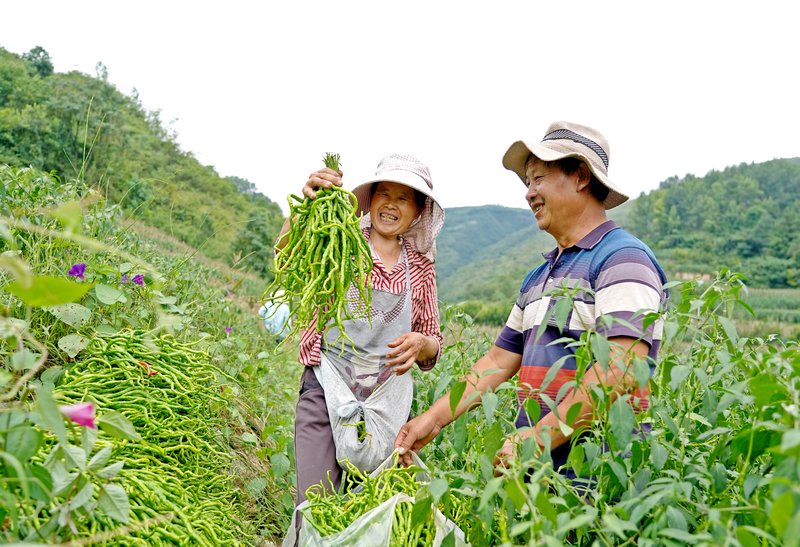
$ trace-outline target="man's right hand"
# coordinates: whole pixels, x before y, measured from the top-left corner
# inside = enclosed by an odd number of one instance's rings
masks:
[[[418,452],[424,446],[436,437],[442,428],[431,412],[425,412],[409,421],[401,427],[394,444],[395,448],[398,448],[400,453],[400,460],[404,466],[408,466],[413,465],[413,460],[410,451]]]

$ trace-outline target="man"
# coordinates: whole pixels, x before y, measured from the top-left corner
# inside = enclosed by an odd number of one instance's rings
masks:
[[[516,445],[532,434],[541,449],[549,449],[556,470],[568,461],[571,431],[592,422],[593,404],[588,386],[601,383],[613,399],[630,392],[640,408],[647,406],[647,390],[638,388],[631,365],[635,359],[647,359],[652,372],[661,337],[662,322],[652,318],[664,311],[667,305],[666,276],[648,247],[607,218],[606,211],[629,199],[608,178],[609,143],[594,129],[573,123],[557,122],[551,125],[541,143],[513,142],[503,157],[503,166],[516,173],[527,187],[526,199],[540,228],[554,237],[558,247],[543,256],[546,261],[526,276],[512,311],[494,346],[474,364],[461,400],[453,416],[448,393],[402,427],[395,442],[406,464],[412,463],[408,450],[418,451],[444,427],[481,400],[476,395],[495,388],[519,373],[519,409],[516,432],[507,439],[495,463],[503,463],[514,457]],[[559,388],[576,377],[575,343],[587,331],[594,331],[608,338],[609,354],[585,372],[580,386],[559,400]],[[567,292],[574,297],[565,322],[559,320],[553,309]],[[559,428],[559,417],[565,421],[569,409],[579,403],[579,412],[569,428]],[[524,403],[530,397],[539,402],[539,418],[527,416]],[[552,381],[545,381],[551,367],[558,367]],[[557,401],[555,414],[546,401]]]

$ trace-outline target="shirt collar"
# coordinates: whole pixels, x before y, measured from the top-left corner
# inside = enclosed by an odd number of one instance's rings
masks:
[[[599,225],[575,244],[564,250],[579,249],[590,250],[599,243],[606,234],[618,227],[613,220],[608,220]],[[558,255],[558,246],[556,248],[546,253],[543,253],[543,257],[547,260],[552,263]]]

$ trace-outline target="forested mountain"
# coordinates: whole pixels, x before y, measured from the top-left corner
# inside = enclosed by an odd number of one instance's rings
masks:
[[[231,263],[235,256],[246,257],[241,264],[265,275],[271,262],[273,240],[284,218],[276,202],[286,196],[263,196],[245,179],[221,176],[211,167],[201,165],[189,151],[180,151],[174,136],[162,126],[158,112],[145,112],[135,95],[129,98],[106,81],[104,68],[99,65],[97,78],[76,72],[55,73],[46,51],[37,48],[21,56],[0,49],[0,162],[20,167],[31,165],[66,178],[80,175],[133,216],[180,239],[209,256]],[[610,211],[611,217],[650,244],[670,276],[711,274],[723,267],[742,272],[753,287],[797,287],[800,279],[800,158],[734,166],[699,177],[670,178],[654,190]],[[541,262],[541,253],[553,247],[552,237],[537,230],[534,218],[521,200],[520,209],[495,206],[448,208],[445,226],[439,238],[437,267],[440,297],[448,302],[471,301],[473,306],[496,307],[498,317],[504,317],[525,273]],[[484,316],[496,313],[483,309]]]
[[[32,166],[56,174],[63,179],[82,177],[110,199],[121,204],[127,213],[199,249],[207,255],[230,264],[238,257],[255,270],[265,273],[272,255],[272,243],[283,220],[280,206],[258,192],[250,181],[234,177],[222,178],[212,167],[201,165],[190,152],[180,150],[173,135],[162,125],[158,112],[145,111],[135,95],[127,97],[106,81],[106,69],[98,64],[98,78],[77,72],[55,73],[48,52],[38,47],[21,57],[0,48],[0,162],[16,167]]]
[[[630,228],[655,249],[666,266],[673,272],[712,272],[721,265],[745,274],[752,286],[779,288],[800,286],[800,157],[729,167],[721,171],[712,171],[702,177],[671,178],[661,183],[659,189],[637,198],[629,220]]]

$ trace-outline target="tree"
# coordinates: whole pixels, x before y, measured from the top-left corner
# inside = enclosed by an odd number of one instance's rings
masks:
[[[31,64],[35,71],[40,76],[44,78],[49,76],[53,73],[54,69],[49,53],[42,46],[36,46],[21,57]]]

